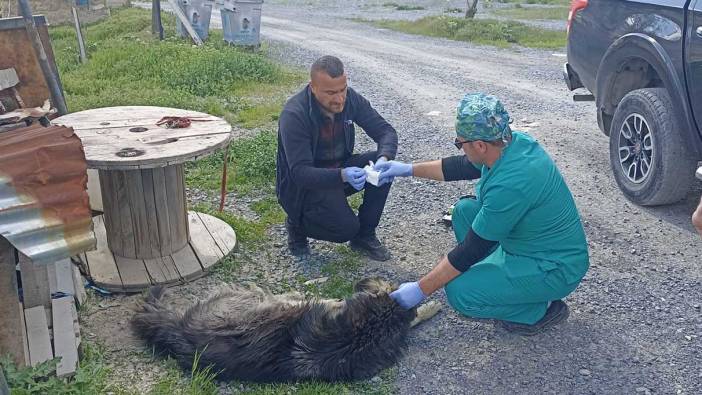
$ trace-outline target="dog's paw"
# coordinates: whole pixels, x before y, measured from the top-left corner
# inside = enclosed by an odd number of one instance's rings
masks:
[[[411,322],[410,326],[413,327],[421,323],[430,319],[438,313],[441,309],[441,304],[436,301],[428,301],[428,302],[418,307],[416,311],[416,315],[415,319]]]

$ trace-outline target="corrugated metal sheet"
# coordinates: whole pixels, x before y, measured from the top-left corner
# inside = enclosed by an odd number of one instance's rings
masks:
[[[82,144],[71,128],[59,126],[43,127],[39,125],[0,133],[0,235],[6,238],[21,252],[37,263],[47,263],[72,256],[95,248],[96,241],[94,236],[87,192],[87,167]]]

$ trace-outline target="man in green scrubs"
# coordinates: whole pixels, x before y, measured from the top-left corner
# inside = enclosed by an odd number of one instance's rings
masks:
[[[394,161],[377,164],[381,183],[391,182],[396,177],[411,176],[443,181],[478,179],[474,198],[463,198],[454,207],[452,221],[458,245],[419,281],[403,284],[390,296],[405,308],[412,308],[439,288],[444,287],[450,305],[462,314],[472,317],[498,319],[508,331],[525,335],[536,334],[568,317],[568,308],[562,299],[575,290],[589,267],[587,242],[574,200],[560,172],[546,151],[528,134],[510,130],[509,115],[498,98],[480,93],[465,95],[457,109],[455,146],[465,154],[439,160],[410,164]]]

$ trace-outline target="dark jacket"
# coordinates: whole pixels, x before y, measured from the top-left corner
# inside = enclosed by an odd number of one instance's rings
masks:
[[[320,127],[321,111],[309,85],[289,99],[284,107],[279,119],[276,192],[279,202],[286,212],[293,225],[299,225],[305,192],[309,190],[344,188],[340,169],[314,167],[314,161]],[[378,157],[385,156],[389,159],[394,159],[397,150],[398,138],[395,129],[370,105],[369,101],[348,87],[344,110],[335,116],[344,120],[344,129],[346,141],[347,158],[352,155],[355,141],[355,128],[354,123],[361,127],[377,144]]]

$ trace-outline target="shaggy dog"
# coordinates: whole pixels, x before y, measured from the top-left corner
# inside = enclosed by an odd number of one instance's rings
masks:
[[[285,382],[303,380],[345,381],[371,378],[382,370],[395,364],[402,355],[406,344],[405,340],[410,327],[437,314],[439,303],[428,303],[418,309],[404,310],[389,297],[389,292],[395,288],[380,278],[360,280],[355,286],[353,295],[343,300],[306,299],[301,293],[274,295],[256,287],[230,286],[206,301],[197,303],[181,314],[165,306],[161,300],[164,288],[152,288],[141,311],[134,316],[132,323],[138,335],[158,352],[175,357],[183,369],[191,369],[196,353],[200,359],[200,366],[212,368],[222,380],[234,379],[261,382]]]

